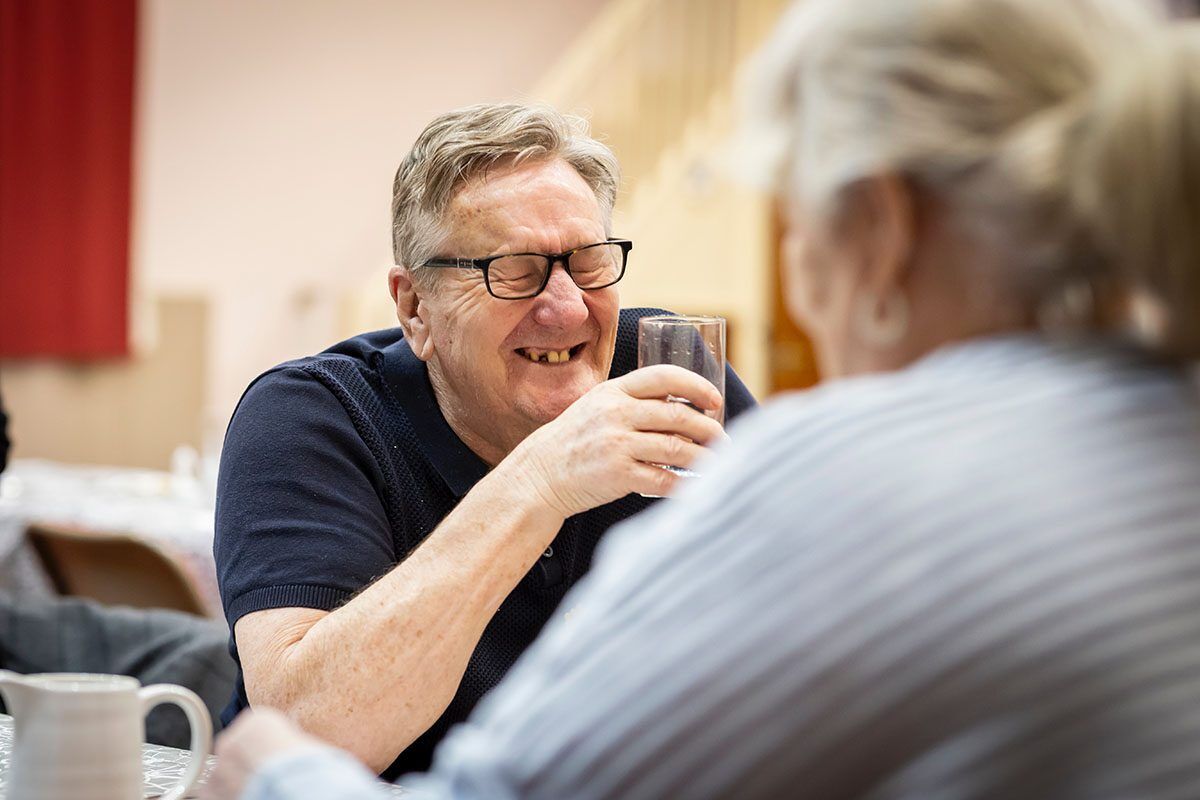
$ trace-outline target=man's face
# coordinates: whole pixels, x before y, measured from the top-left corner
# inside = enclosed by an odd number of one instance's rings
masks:
[[[559,264],[555,264],[544,292],[525,300],[501,300],[488,295],[481,270],[450,270],[422,294],[433,351],[427,359],[439,402],[451,422],[505,454],[536,428],[558,416],[563,410],[609,375],[619,315],[619,297],[615,287],[583,292]],[[453,198],[446,217],[450,234],[437,255],[476,258],[522,252],[553,254],[606,239],[605,221],[594,193],[572,167],[560,160],[496,167],[468,182]],[[557,363],[529,357],[546,351],[569,352],[569,359]]]

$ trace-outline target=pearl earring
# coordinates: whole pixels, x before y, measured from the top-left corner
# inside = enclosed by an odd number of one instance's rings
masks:
[[[904,294],[895,289],[882,295],[869,291],[860,292],[855,299],[852,312],[852,323],[854,332],[863,343],[880,349],[893,346],[898,343],[907,331],[909,322],[909,304]]]

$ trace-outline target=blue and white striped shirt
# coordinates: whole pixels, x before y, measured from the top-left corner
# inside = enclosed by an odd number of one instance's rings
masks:
[[[942,349],[901,372],[844,381],[773,403],[733,430],[734,441],[680,496],[611,532],[590,575],[566,598],[555,620],[504,681],[442,745],[431,773],[400,780],[416,796],[467,798],[945,798],[1200,798],[1200,403],[1185,373],[1110,342],[1053,343],[1031,335],[979,340]],[[246,795],[254,800],[377,796],[367,776],[315,759],[299,789],[284,787],[295,760],[271,764]]]

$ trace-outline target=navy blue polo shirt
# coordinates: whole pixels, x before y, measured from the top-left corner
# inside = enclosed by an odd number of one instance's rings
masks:
[[[219,476],[214,549],[223,605],[230,628],[245,614],[269,608],[298,607],[333,610],[390,570],[420,543],[489,469],[458,437],[440,412],[425,367],[395,328],[351,338],[317,355],[281,364],[256,379],[244,393],[227,431]],[[390,776],[428,769],[435,746],[452,725],[465,719],[483,694],[498,683],[524,649],[531,644],[572,585],[588,570],[596,544],[609,528],[657,501],[632,495],[567,519],[545,554],[504,601],[482,635],[453,700],[435,724],[400,755],[384,774]],[[636,320],[656,309],[624,309],[621,314],[610,378],[636,368]],[[726,377],[726,416],[730,419],[754,405],[752,396],[731,370]],[[234,697],[221,717],[226,723],[248,705],[239,661],[239,672]],[[238,651],[231,635],[230,650],[236,662]]]

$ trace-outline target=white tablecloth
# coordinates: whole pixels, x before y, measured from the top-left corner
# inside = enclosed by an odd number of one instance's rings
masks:
[[[143,763],[144,797],[148,799],[158,797],[165,791],[176,785],[190,764],[191,754],[187,751],[144,743],[142,755]],[[0,800],[6,797],[6,779],[14,746],[13,735],[14,720],[9,716],[0,714]],[[215,757],[209,755],[205,769],[198,783],[203,784],[216,763]],[[386,788],[394,798],[407,794],[401,786],[387,784]],[[197,796],[198,786],[185,797],[192,798]]]
[[[16,459],[0,477],[0,590],[24,595],[52,594],[52,589],[34,553],[25,543],[24,532],[29,523],[65,524],[99,532],[127,533],[141,536],[178,556],[214,616],[221,615],[212,551],[214,504],[211,486],[206,487],[194,477],[157,471],[111,467],[72,465],[40,460]]]

